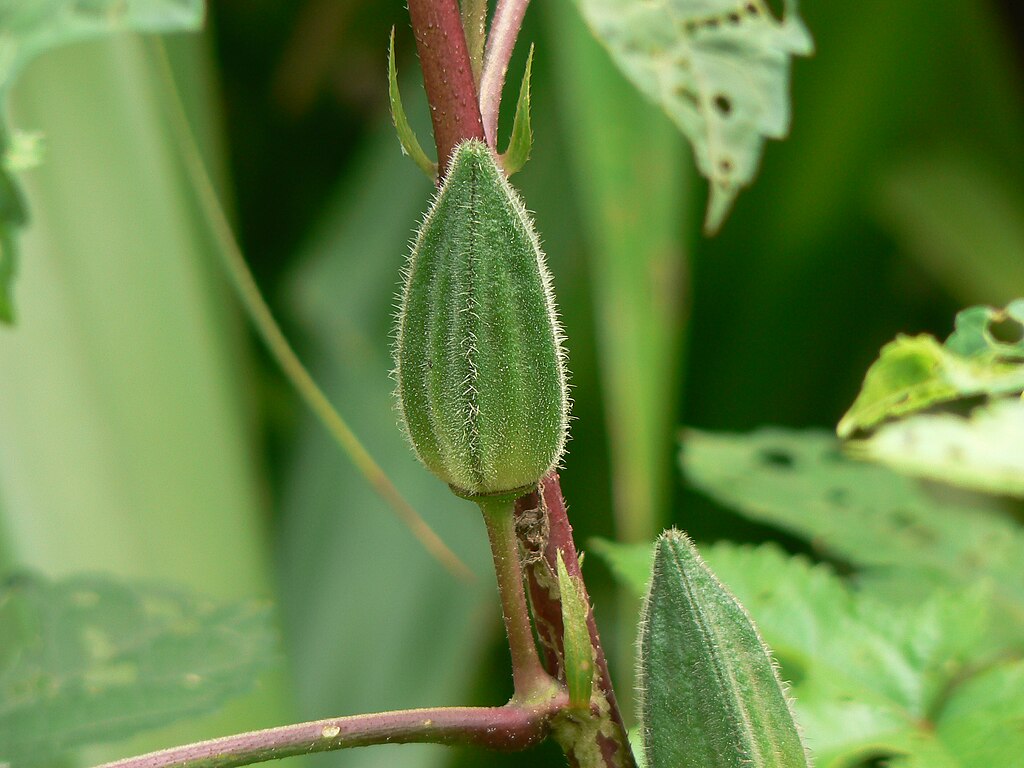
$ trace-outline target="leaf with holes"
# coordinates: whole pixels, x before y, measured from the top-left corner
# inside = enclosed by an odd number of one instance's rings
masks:
[[[994,757],[1019,754],[1024,737],[1017,725],[1024,699],[1019,662],[1003,658],[986,640],[995,615],[987,588],[935,593],[911,606],[895,605],[870,590],[850,588],[825,565],[812,565],[803,557],[789,557],[771,544],[754,548],[718,543],[700,550],[707,563],[750,613],[779,662],[781,679],[789,681],[798,722],[818,768],[860,768],[884,759],[901,768],[962,768],[1013,764]],[[593,549],[634,592],[642,593],[651,576],[651,546],[604,543]]]
[[[847,453],[857,458],[875,461],[887,465],[900,472],[989,493],[1024,497],[1024,401],[1014,398],[1000,400],[975,409],[966,417],[953,414],[921,414],[884,425],[866,439],[850,441],[846,446]]]
[[[905,416],[937,405],[971,397],[1016,394],[1024,391],[1024,300],[1016,300],[1002,311],[987,307],[973,307],[958,313],[953,334],[942,345],[930,335],[900,336],[883,348],[879,358],[867,372],[862,388],[854,403],[838,423],[837,432],[842,437],[849,437],[858,431],[871,430],[886,419]]]
[[[749,185],[756,175],[765,138],[781,139],[787,135],[790,122],[789,89],[790,57],[808,54],[814,49],[811,38],[798,15],[796,0],[785,0],[782,20],[776,18],[764,0],[575,0],[596,37],[606,45],[617,64],[639,90],[662,107],[691,142],[699,170],[712,183],[705,227],[708,232],[718,231],[742,186]]]
[[[29,62],[49,49],[123,30],[147,32],[194,31],[202,27],[205,9],[203,0],[39,0],[25,1],[0,0],[0,104],[4,100],[18,75]],[[17,271],[17,230],[24,225],[26,217],[17,183],[9,168],[8,155],[12,149],[6,131],[0,131],[0,153],[6,160],[0,168],[0,323],[12,323],[14,318],[12,282]]]
[[[955,329],[946,342],[946,347],[955,353],[965,357],[976,357],[990,355],[995,359],[1007,362],[1024,362],[1024,299],[1017,299],[1001,310],[986,306],[976,306],[963,310],[956,315]]]
[[[87,744],[115,740],[180,719],[213,711],[231,698],[246,692],[274,657],[276,640],[267,607],[250,603],[216,605],[195,596],[166,589],[133,586],[98,576],[80,576],[53,582],[34,576],[19,576],[0,587],[0,763],[16,767],[54,764],[62,755]]]
[[[682,467],[689,482],[712,498],[752,519],[777,526],[811,541],[818,550],[875,572],[900,572],[896,580],[911,597],[923,581],[959,588],[986,580],[993,584],[994,598],[1003,617],[997,631],[1016,637],[1024,632],[1024,532],[1012,520],[990,510],[931,495],[918,483],[881,466],[856,461],[843,455],[839,441],[825,432],[766,429],[743,435],[717,434],[687,430],[683,438]]]

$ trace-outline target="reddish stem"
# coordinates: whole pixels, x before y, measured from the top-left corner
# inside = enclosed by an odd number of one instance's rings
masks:
[[[491,26],[486,43],[486,49],[482,74],[480,80],[480,90],[479,99],[484,131],[489,146],[494,149],[497,143],[497,126],[503,89],[509,63],[530,0],[498,0]]]
[[[240,734],[165,750],[106,764],[99,768],[230,768],[302,754],[381,744],[424,743],[477,746],[502,751],[520,751],[537,744],[547,736],[551,718],[566,706],[565,696],[561,695],[531,708],[510,703],[502,707],[461,707],[408,710],[328,719]]]
[[[582,577],[577,553],[557,472],[552,472],[541,482],[542,495],[533,493],[518,500],[516,507],[519,518],[546,516],[546,537],[540,559],[531,559],[527,572],[532,607],[538,632],[545,650],[545,659],[550,673],[564,679],[562,668],[563,653],[561,608],[557,587],[557,557],[560,550],[569,576],[578,577],[586,604],[592,606]],[[591,642],[594,649],[598,673],[598,686],[609,707],[609,718],[616,733],[610,738],[602,738],[599,745],[607,768],[637,768],[629,745],[627,733],[617,702],[592,608],[588,612],[587,621]],[[531,541],[523,541],[526,550],[531,551]]]
[[[439,164],[439,179],[443,178],[453,149],[461,141],[472,138],[483,140],[484,135],[471,64],[457,0],[408,0],[408,7],[414,32],[430,109]]]

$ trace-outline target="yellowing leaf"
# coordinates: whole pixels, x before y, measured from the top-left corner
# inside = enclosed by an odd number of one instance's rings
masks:
[[[955,332],[941,345],[933,336],[899,337],[882,349],[879,359],[868,370],[860,394],[836,427],[840,437],[849,437],[857,431],[872,429],[887,418],[903,416],[940,404],[968,397],[1002,395],[1024,391],[1024,300],[1017,300],[1003,310],[974,306],[957,314]]]
[[[967,418],[952,414],[920,414],[882,426],[867,439],[850,442],[845,448],[853,457],[876,461],[902,472],[986,492],[1024,497],[1024,401],[1015,398],[1001,400],[976,409]]]

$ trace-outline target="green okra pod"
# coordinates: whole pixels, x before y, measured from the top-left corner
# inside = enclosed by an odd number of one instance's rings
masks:
[[[404,426],[419,459],[461,496],[525,493],[560,460],[566,441],[569,404],[561,329],[556,314],[551,281],[531,218],[486,145],[473,139],[454,148],[447,174],[420,227],[407,264],[399,314],[395,351],[398,402]]]
[[[644,608],[639,644],[640,711],[647,768],[809,768],[810,761],[770,653],[745,609],[714,575],[685,534],[674,530],[663,533],[656,543],[653,573]]]

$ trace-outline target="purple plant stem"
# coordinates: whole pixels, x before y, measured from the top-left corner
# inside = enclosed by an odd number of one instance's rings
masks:
[[[488,144],[492,149],[496,149],[497,137],[497,127],[503,88],[511,56],[530,0],[498,0],[491,26],[487,38],[483,69],[480,80],[480,92],[479,103],[484,133]]]
[[[484,136],[471,64],[457,0],[408,0],[408,6],[415,37],[431,114],[439,167],[438,178],[443,179],[453,149],[461,141],[472,138],[483,140]]]
[[[380,744],[423,743],[476,746],[503,751],[525,750],[547,737],[550,719],[567,704],[564,694],[532,707],[511,704],[501,707],[461,707],[418,709],[327,719],[240,734],[173,748],[106,764],[98,768],[229,768],[304,754]]]
[[[614,736],[610,738],[600,737],[600,747],[606,768],[637,768],[629,745],[627,732],[616,699],[589,596],[582,578],[581,571],[558,475],[552,471],[541,483],[541,495],[535,492],[519,499],[516,505],[517,513],[521,516],[530,514],[539,508],[546,512],[548,528],[542,559],[527,566],[527,577],[535,621],[545,653],[545,659],[549,673],[564,679],[562,668],[563,655],[561,606],[556,587],[557,557],[560,550],[569,576],[578,578],[583,590],[583,597],[589,609],[587,623],[598,672],[598,686],[608,705],[608,716],[614,727]]]

